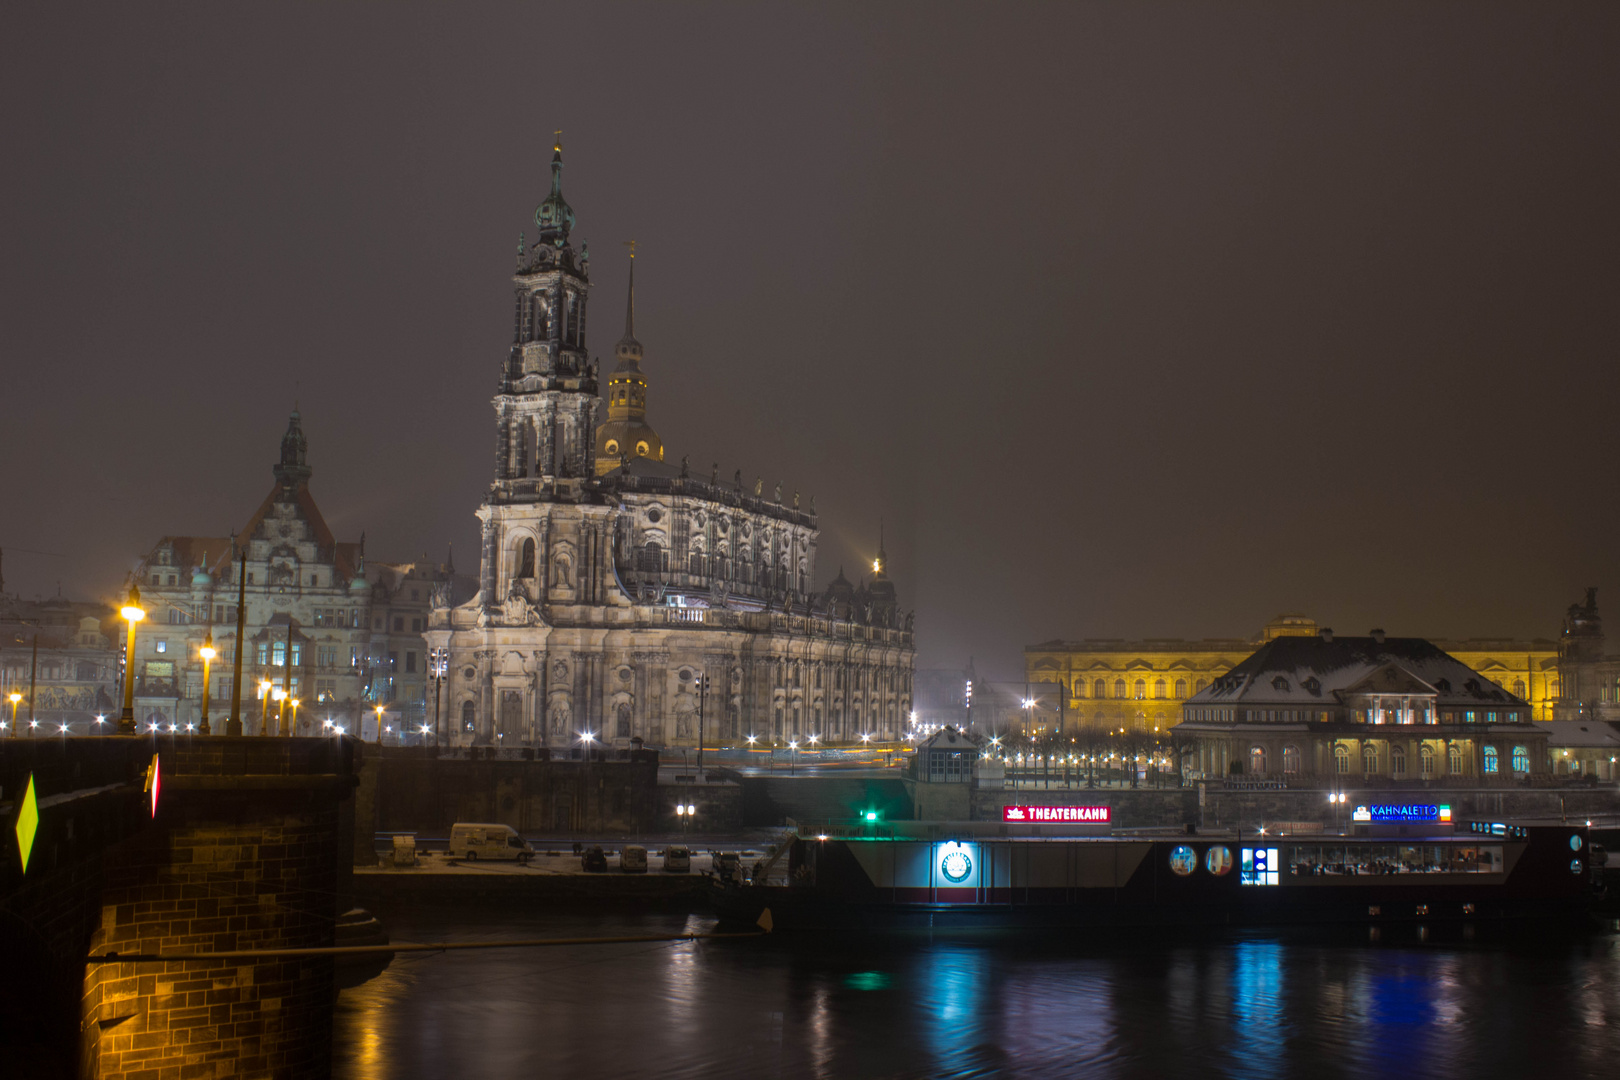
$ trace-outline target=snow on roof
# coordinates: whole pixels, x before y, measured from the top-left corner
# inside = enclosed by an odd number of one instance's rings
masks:
[[[1189,707],[1214,704],[1277,705],[1316,705],[1335,703],[1346,695],[1380,693],[1434,695],[1437,706],[1530,708],[1528,704],[1423,638],[1324,637],[1283,636],[1269,642],[1187,701]]]
[[[1593,720],[1565,720],[1544,722],[1537,725],[1548,729],[1548,746],[1553,747],[1595,747],[1613,749],[1620,747],[1620,735],[1610,723]]]

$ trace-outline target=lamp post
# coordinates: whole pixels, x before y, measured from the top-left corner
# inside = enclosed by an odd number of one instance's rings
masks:
[[[11,733],[12,737],[16,737],[16,724],[17,712],[22,696],[19,692],[14,691],[9,694],[8,699],[11,705]]]
[[[291,722],[288,734],[291,735],[296,734],[296,713],[298,708],[301,704],[301,700],[296,698],[289,698],[288,703],[291,708]]]
[[[211,661],[217,655],[212,643],[211,627],[206,634],[204,643],[199,652],[204,664],[201,713],[199,732],[203,735],[210,735],[209,708],[211,695],[210,672]]]
[[[268,734],[268,708],[271,697],[272,683],[267,679],[261,678],[258,685],[261,704],[261,723],[259,735],[264,736]]]
[[[375,706],[377,733],[377,744],[382,746],[383,722],[383,716],[385,709],[385,705],[380,703]]]
[[[145,618],[146,612],[140,605],[139,588],[132,582],[126,603],[121,609],[120,613],[128,623],[125,654],[125,693],[123,706],[118,723],[118,733],[122,735],[132,735],[136,733],[133,705],[134,671],[134,646],[136,638],[136,625]]]
[[[790,776],[795,775],[796,769],[796,753],[798,745],[797,740],[790,740]]]
[[[430,669],[435,685],[435,712],[432,732],[436,749],[440,741],[440,725],[442,686],[447,674],[448,660],[448,648],[440,648],[430,649]],[[423,735],[427,733],[424,726]]]

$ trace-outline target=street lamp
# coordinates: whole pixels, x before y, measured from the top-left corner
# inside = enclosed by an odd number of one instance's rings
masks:
[[[795,775],[796,767],[796,753],[798,745],[798,740],[790,740],[790,776]]]
[[[17,712],[19,704],[22,699],[22,695],[18,692],[13,691],[7,696],[11,704],[11,728],[12,736],[16,737],[16,722]]]
[[[140,605],[140,597],[138,586],[132,582],[126,603],[119,612],[128,622],[125,653],[126,679],[124,704],[118,723],[118,734],[136,734],[133,706],[134,669],[134,647],[136,636],[136,624],[146,617],[146,612]]]
[[[211,694],[210,673],[211,660],[217,655],[212,643],[211,627],[206,634],[204,643],[199,652],[204,664],[200,733],[204,735],[211,734],[209,719],[209,707]]]
[[[296,734],[296,711],[301,704],[301,700],[296,698],[289,698],[288,701],[292,711],[291,722],[291,726],[289,730],[289,734]]]
[[[379,746],[382,745],[383,723],[383,714],[385,710],[385,706],[380,703],[375,706],[377,729],[377,742]]]
[[[430,672],[435,684],[435,711],[433,724],[434,746],[438,747],[441,708],[442,686],[447,674],[449,654],[448,648],[434,648],[429,651]],[[422,734],[427,735],[425,724]]]

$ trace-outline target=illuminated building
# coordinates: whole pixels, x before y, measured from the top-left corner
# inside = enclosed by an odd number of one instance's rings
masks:
[[[1052,691],[1060,685],[1069,691],[1063,708],[1069,720],[1111,727],[1164,728],[1178,721],[1184,700],[1274,637],[1317,634],[1317,621],[1291,613],[1274,619],[1253,639],[1089,639],[1047,642],[1025,648],[1026,675],[1046,721],[1051,721],[1058,707]],[[1506,690],[1530,703],[1533,720],[1552,720],[1559,695],[1559,644],[1545,639],[1473,638],[1465,640],[1434,640],[1435,645]]]
[[[291,414],[270,491],[240,532],[224,536],[164,536],[134,571],[150,614],[136,641],[136,720],[141,731],[151,724],[185,726],[200,719],[203,667],[198,650],[210,628],[219,654],[209,672],[213,731],[222,733],[231,702],[241,554],[246,550],[246,652],[243,657],[242,719],[247,734],[258,734],[261,718],[276,711],[263,705],[261,685],[265,682],[299,700],[297,733],[320,734],[326,722],[375,737],[376,705],[384,704],[384,723],[419,724],[426,716],[427,655],[422,636],[434,589],[443,589],[454,568],[430,563],[366,564],[363,541],[336,540],[310,493],[307,442],[298,412]]]
[[[1555,708],[1556,719],[1572,721],[1620,721],[1620,656],[1606,654],[1606,643],[1594,588],[1588,588],[1583,603],[1571,604],[1567,611],[1559,643],[1559,665],[1562,692]]]
[[[1548,729],[1530,720],[1530,706],[1423,638],[1386,638],[1380,630],[1365,637],[1336,637],[1325,628],[1315,637],[1276,637],[1183,703],[1183,719],[1171,734],[1194,744],[1187,770],[1193,779],[1217,778],[1302,784],[1433,782],[1506,783],[1547,775]]]
[[[586,347],[590,257],[571,243],[575,216],[561,192],[561,144],[553,155],[551,191],[536,210],[534,247],[519,246],[514,337],[494,400],[497,440],[495,477],[480,508],[482,543],[478,594],[462,605],[434,604],[429,646],[448,651],[445,709],[458,742],[571,750],[604,745],[696,746],[701,738],[783,744],[796,737],[831,743],[898,739],[911,709],[914,654],[910,615],[899,608],[881,544],[870,575],[857,585],[840,574],[819,594],[813,586],[819,532],[813,501],[744,482],[741,470],[723,479],[717,464],[705,474],[664,461],[664,446],[647,419],[648,380],[634,326],[633,290],[603,413],[597,364]]]

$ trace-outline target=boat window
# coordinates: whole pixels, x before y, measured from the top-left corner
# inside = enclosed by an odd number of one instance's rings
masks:
[[[1279,850],[1275,848],[1253,848],[1245,847],[1240,849],[1240,885],[1277,885],[1279,881]]]
[[[1456,844],[1324,844],[1291,846],[1288,851],[1288,873],[1293,877],[1352,876],[1373,876],[1416,874],[1500,873],[1503,868],[1502,848],[1498,845]]]

